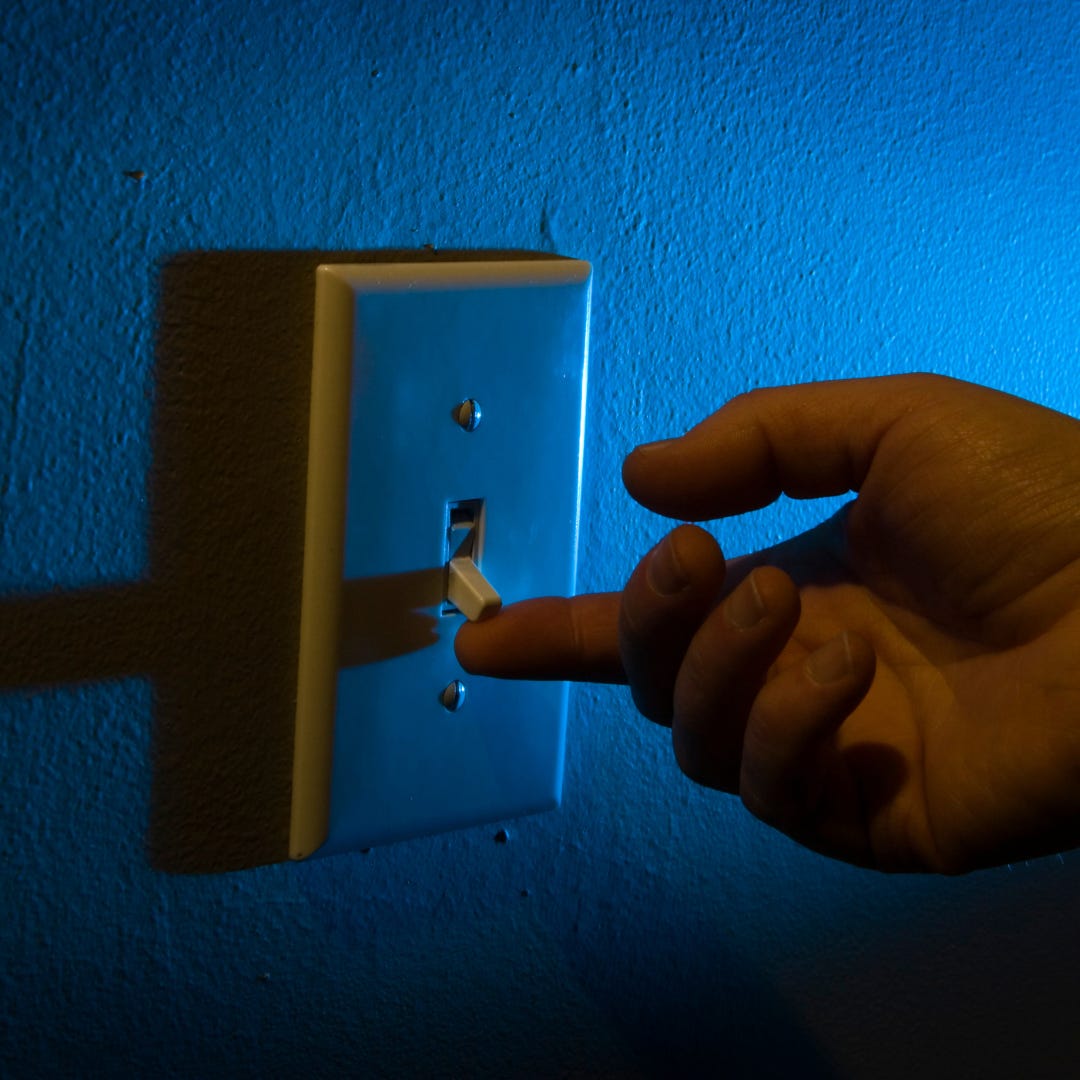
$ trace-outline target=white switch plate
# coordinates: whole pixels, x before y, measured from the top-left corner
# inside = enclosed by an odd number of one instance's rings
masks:
[[[343,851],[556,807],[560,801],[568,689],[565,683],[508,682],[465,675],[456,663],[452,641],[464,617],[445,613],[447,508],[453,502],[484,500],[480,570],[506,603],[532,596],[574,592],[591,284],[590,264],[568,258],[506,261],[319,266],[317,274],[306,531],[290,845],[292,858]],[[454,417],[464,399],[479,401],[483,416],[476,430],[467,433]],[[464,706],[452,713],[441,704],[442,690],[457,678],[467,687]]]

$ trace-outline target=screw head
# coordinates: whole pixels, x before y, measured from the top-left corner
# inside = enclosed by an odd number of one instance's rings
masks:
[[[440,694],[440,702],[447,711],[456,712],[464,705],[466,696],[466,688],[462,680],[456,679],[447,684]]]
[[[454,410],[454,417],[459,426],[466,432],[472,432],[476,430],[482,420],[482,410],[479,402],[474,399],[470,398],[460,403]]]

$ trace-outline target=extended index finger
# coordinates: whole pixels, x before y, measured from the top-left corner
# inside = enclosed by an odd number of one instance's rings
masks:
[[[463,625],[456,636],[455,649],[458,660],[467,672],[510,679],[565,680],[605,683],[625,683],[618,642],[619,592],[568,597],[546,597],[522,601],[505,607],[493,618]]]

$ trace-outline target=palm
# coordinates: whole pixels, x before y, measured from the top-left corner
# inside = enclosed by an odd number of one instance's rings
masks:
[[[1053,718],[1080,715],[1080,617],[1080,560],[1076,558],[1077,525],[1076,447],[1060,446],[1057,495],[1007,482],[1006,472],[1024,468],[1025,453],[1037,448],[990,424],[959,427],[940,416],[920,415],[906,431],[898,426],[887,452],[879,454],[857,500],[820,528],[747,560],[747,564],[771,563],[789,571],[799,588],[803,616],[775,668],[784,670],[845,627],[862,635],[877,653],[877,674],[867,695],[838,731],[839,762],[822,781],[820,814],[859,822],[868,849],[863,857],[883,868],[962,869],[1032,851],[1031,837],[1039,836],[1046,851],[1075,842],[1075,822],[1080,813],[1080,733]],[[922,471],[910,466],[916,451],[934,466]]]

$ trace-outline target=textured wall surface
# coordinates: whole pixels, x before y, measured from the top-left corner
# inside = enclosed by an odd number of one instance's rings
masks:
[[[697,789],[677,773],[663,732],[639,719],[616,688],[574,690],[563,808],[509,824],[509,843],[493,843],[494,826],[301,865],[264,865],[282,845],[296,623],[314,253],[518,248],[588,258],[596,268],[580,588],[613,587],[664,527],[620,490],[620,456],[637,441],[677,432],[736,393],[756,385],[918,369],[963,375],[1078,414],[1080,390],[1080,8],[1069,0],[802,4],[779,2],[201,2],[14,2],[0,14],[0,690],[0,1071],[7,1075],[783,1075],[849,1077],[1072,1075],[1080,1050],[1076,854],[953,880],[887,878],[826,862],[756,824],[731,799]],[[791,502],[716,527],[731,554],[803,529],[831,507]]]

